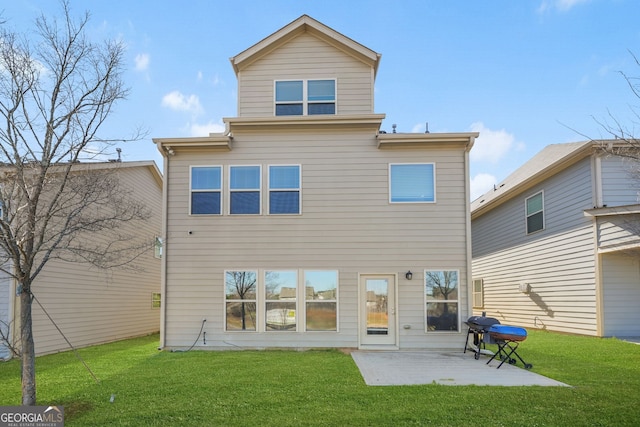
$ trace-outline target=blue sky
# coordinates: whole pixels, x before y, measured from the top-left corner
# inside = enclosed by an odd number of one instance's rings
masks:
[[[229,59],[305,13],[382,55],[375,88],[375,112],[387,114],[382,129],[389,131],[395,123],[399,132],[424,132],[427,121],[431,132],[481,132],[471,155],[471,196],[477,196],[499,182],[548,144],[584,140],[583,134],[593,138],[607,136],[596,120],[606,120],[610,113],[624,123],[632,120],[631,107],[637,104],[620,72],[640,77],[640,70],[629,51],[640,56],[640,2],[636,0],[446,0],[367,0],[261,0],[125,1],[71,0],[72,13],[91,12],[89,35],[97,39],[118,38],[127,45],[125,83],[132,90],[128,99],[120,103],[104,129],[104,137],[126,137],[139,125],[149,130],[147,139],[123,145],[123,160],[155,160],[161,168],[162,160],[150,138],[160,137],[202,136],[223,130],[222,118],[237,116],[237,83]],[[39,12],[59,16],[58,2],[50,0],[15,0],[0,7],[3,16],[14,29],[28,31]]]

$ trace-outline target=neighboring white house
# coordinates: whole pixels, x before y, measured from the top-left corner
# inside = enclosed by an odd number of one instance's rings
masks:
[[[226,132],[205,137],[163,138],[153,139],[164,156],[165,256],[163,260],[163,309],[161,325],[161,348],[255,348],[273,347],[460,348],[466,333],[462,323],[470,314],[470,228],[468,154],[478,133],[384,133],[379,129],[385,116],[374,112],[374,83],[381,55],[305,15],[230,59],[238,80],[238,117],[225,118]]]
[[[484,311],[504,323],[571,333],[598,336],[640,336],[640,203],[639,198],[640,182],[629,175],[634,164],[629,160],[603,153],[601,144],[619,144],[619,141],[586,142],[549,145],[489,192],[472,202],[474,313],[479,314]]]
[[[131,190],[139,200],[143,201],[152,214],[143,226],[125,225],[132,235],[149,240],[149,250],[135,260],[136,269],[117,268],[106,270],[91,267],[87,264],[66,262],[58,259],[50,259],[32,285],[33,293],[75,348],[148,334],[159,331],[160,309],[160,272],[161,264],[159,247],[154,247],[154,239],[161,236],[162,212],[161,208],[163,180],[160,172],[153,161],[133,162],[114,162],[79,164],[94,169],[116,169],[120,183]],[[16,282],[4,275],[0,280],[0,328],[14,345],[19,341],[20,302],[16,294]],[[69,346],[36,301],[32,304],[33,333],[37,355],[69,350]],[[0,358],[10,358],[11,354],[7,347],[0,342]]]

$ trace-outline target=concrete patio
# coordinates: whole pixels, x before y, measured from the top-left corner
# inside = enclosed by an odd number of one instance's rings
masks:
[[[571,386],[524,369],[521,364],[515,365],[504,364],[497,370],[500,360],[494,360],[487,365],[490,356],[482,355],[476,360],[472,351],[463,352],[413,351],[353,351],[351,355],[368,386],[433,384],[450,385],[509,386]],[[526,361],[532,364],[536,361]]]

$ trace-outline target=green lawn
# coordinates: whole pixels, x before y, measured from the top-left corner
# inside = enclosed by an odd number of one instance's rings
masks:
[[[496,387],[428,385],[418,386],[371,387],[365,385],[356,366],[350,356],[339,351],[246,351],[170,353],[157,351],[158,336],[145,337],[79,350],[82,356],[101,381],[98,385],[71,352],[37,358],[38,404],[64,405],[66,426],[103,425],[211,426],[226,425],[259,426],[287,426],[310,425],[349,426],[421,425],[452,426],[464,425],[519,426],[635,426],[640,423],[640,346],[613,339],[600,339],[531,331],[518,350],[523,358],[534,365],[533,371],[575,386],[571,388],[551,387]],[[17,405],[20,401],[19,362],[0,363],[0,406]]]

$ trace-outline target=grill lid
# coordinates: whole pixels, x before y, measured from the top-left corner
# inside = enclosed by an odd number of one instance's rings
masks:
[[[487,329],[496,324],[500,324],[500,321],[494,318],[482,316],[471,316],[465,323],[469,326],[476,329]]]

